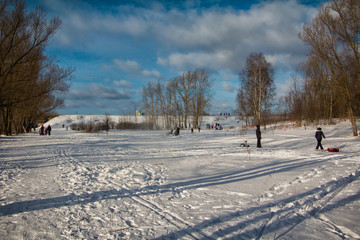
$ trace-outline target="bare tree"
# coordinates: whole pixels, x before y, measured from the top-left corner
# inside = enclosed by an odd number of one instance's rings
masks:
[[[244,102],[250,105],[249,106],[251,114],[254,118],[256,124],[260,124],[264,120],[262,117],[262,113],[269,111],[269,107],[272,103],[275,92],[274,82],[273,77],[273,69],[270,63],[266,61],[265,56],[261,53],[251,53],[247,59],[246,65],[240,74],[241,86],[240,91],[244,91],[239,95],[243,94]]]
[[[165,121],[165,127],[169,127],[175,124],[180,127],[184,126],[187,129],[189,122],[189,118],[192,114],[193,126],[198,127],[201,121],[201,116],[205,115],[206,111],[210,104],[212,98],[211,87],[211,82],[209,79],[209,74],[204,70],[196,70],[184,73],[179,76],[172,79],[165,83],[159,83],[149,82],[146,87],[143,87],[143,106],[152,120],[158,116],[162,116]]]
[[[194,80],[192,93],[193,97],[192,98],[193,122],[193,126],[196,128],[200,127],[201,123],[201,117],[205,115],[207,110],[210,105],[211,99],[212,99],[211,84],[212,83],[209,78],[209,74],[203,69],[199,69],[191,73],[194,75],[193,80]]]
[[[194,75],[190,71],[180,75],[180,76],[174,79],[174,85],[178,95],[179,95],[184,107],[184,115],[183,113],[184,121],[184,127],[187,128],[188,122],[188,118],[190,114],[190,104],[192,100],[193,94],[192,96],[193,85],[195,80],[194,79]]]
[[[146,87],[143,87],[143,92],[142,90],[143,98],[143,106],[145,110],[147,118],[148,123],[153,124],[151,125],[155,126],[157,122],[156,119],[157,119],[156,108],[156,83],[150,82],[148,82]]]
[[[236,98],[236,103],[237,105],[236,112],[242,120],[245,120],[246,127],[247,126],[251,123],[250,122],[251,112],[249,106],[249,104],[245,98],[244,90],[242,87],[238,92]]]
[[[309,57],[316,57],[322,61],[326,66],[327,71],[330,73],[327,79],[331,79],[332,83],[331,85],[338,96],[342,96],[342,105],[347,110],[347,114],[352,124],[353,132],[354,137],[358,135],[354,111],[360,103],[359,99],[360,89],[360,54],[359,56],[360,43],[359,39],[360,33],[360,2],[357,0],[334,0],[327,4],[323,5],[319,10],[317,15],[312,22],[304,25],[303,30],[299,35],[302,40],[311,47]]]
[[[47,22],[45,10],[41,7],[38,7],[30,13],[26,13],[26,6],[24,1],[18,0],[0,2],[0,71],[0,121],[1,133],[6,134],[16,133],[28,130],[41,115],[62,105],[63,99],[61,95],[66,92],[69,86],[66,82],[70,79],[73,70],[69,68],[65,69],[61,68],[54,63],[54,59],[49,58],[44,55],[44,50],[53,35],[61,23],[60,18],[54,18]]]
[[[289,114],[290,120],[297,122],[298,125],[301,126],[304,115],[304,96],[305,96],[302,90],[301,86],[299,86],[299,81],[295,75],[293,75],[292,78],[292,84],[290,88],[290,90],[287,96],[286,97],[286,103],[288,107],[286,108],[290,109],[290,113]]]

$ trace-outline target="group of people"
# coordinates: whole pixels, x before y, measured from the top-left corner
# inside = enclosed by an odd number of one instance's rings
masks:
[[[191,131],[191,133],[194,133],[194,128],[192,126]],[[199,125],[198,130],[199,134],[201,129]]]
[[[215,125],[213,124],[211,125],[211,129],[220,130],[224,129],[223,128],[219,123],[215,123]]]
[[[44,125],[42,125],[39,130],[39,134],[42,135],[51,135],[51,127],[49,124],[45,129]]]
[[[226,117],[230,117],[232,115],[229,113],[220,113],[220,116],[222,116],[222,115]]]
[[[176,136],[180,135],[180,127],[174,127],[176,128],[169,130],[171,131],[166,134],[168,135],[172,135]]]
[[[326,138],[320,127],[316,130],[315,137],[317,141],[317,145],[315,149],[316,151],[319,150],[320,147],[321,151],[324,151],[324,149],[321,142],[322,142],[322,138]],[[261,141],[262,137],[261,134],[260,125],[256,125],[256,132],[255,130],[257,141],[257,148],[262,148]],[[176,136],[180,134],[180,129],[181,128],[177,127],[173,129],[167,134],[170,134]],[[211,129],[222,130],[222,126],[218,123],[211,125]],[[250,147],[246,140],[245,142],[240,144],[241,147]],[[210,129],[210,124],[207,124],[207,128]],[[193,133],[193,128],[191,128],[191,133]],[[200,126],[198,129],[199,133],[200,131]]]

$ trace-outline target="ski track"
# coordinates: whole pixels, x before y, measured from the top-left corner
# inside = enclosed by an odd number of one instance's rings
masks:
[[[280,131],[279,135],[272,131],[264,135],[264,149],[240,148],[239,144],[242,140],[228,132],[222,135],[218,133],[203,131],[203,135],[181,134],[179,138],[169,137],[158,131],[140,134],[129,131],[117,134],[84,134],[55,130],[50,142],[44,137],[32,135],[5,137],[0,139],[1,172],[0,179],[0,238],[13,239],[271,239],[300,238],[303,228],[313,225],[323,230],[319,236],[337,239],[359,239],[360,229],[340,224],[330,213],[340,207],[359,202],[359,142],[347,141],[342,149],[345,153],[313,152],[312,145],[303,140],[305,136]],[[288,149],[297,142],[301,142],[297,146],[310,148],[312,150]],[[22,147],[26,154],[19,153],[14,146]],[[244,133],[240,138],[249,138]],[[291,140],[280,140],[287,136]],[[41,149],[42,154],[34,156]]]
[[[140,196],[137,196],[138,193],[132,191],[131,181],[128,181],[122,185],[108,175],[101,178],[103,182],[98,182],[98,186],[111,186],[118,191],[121,191],[128,198],[133,201],[132,205],[136,204],[140,208],[144,208],[156,214],[164,221],[166,226],[176,229],[179,229],[191,227],[191,223],[188,223],[176,214],[162,208],[155,203],[145,199]],[[62,151],[59,153],[61,162],[60,167],[64,175],[68,175],[71,183],[68,191],[73,191],[77,194],[82,194],[78,190],[77,183],[95,182],[94,179],[94,175],[101,175],[104,171],[108,171],[105,166],[99,166],[94,169],[87,168],[78,162],[74,161],[74,158],[70,155],[68,151]],[[149,183],[155,174],[154,169],[146,168],[140,170],[136,170],[130,167],[131,168],[126,170],[126,174],[122,173],[121,176],[128,175],[132,171],[135,176],[139,176],[143,175]],[[79,222],[87,220],[91,218],[92,214],[85,211],[81,216],[86,216],[73,223],[69,224],[69,226],[74,225]],[[197,233],[189,233],[189,236],[197,239],[196,235],[203,237],[208,237],[200,231]],[[135,226],[130,221],[125,222],[130,226],[124,229],[140,229],[143,227]],[[132,179],[134,185],[137,183],[137,179]],[[85,189],[89,189],[89,184],[84,184],[88,187]],[[138,182],[143,182],[143,179]],[[116,230],[111,231],[116,233]],[[79,188],[83,190],[83,187]]]

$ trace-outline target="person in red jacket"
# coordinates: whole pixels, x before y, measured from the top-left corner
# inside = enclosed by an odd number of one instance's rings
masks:
[[[40,134],[40,135],[44,135],[44,130],[45,128],[43,124],[40,128],[40,132],[39,130]]]

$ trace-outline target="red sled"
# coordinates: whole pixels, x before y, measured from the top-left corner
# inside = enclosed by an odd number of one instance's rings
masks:
[[[327,151],[332,152],[339,152],[339,148],[328,148]]]

